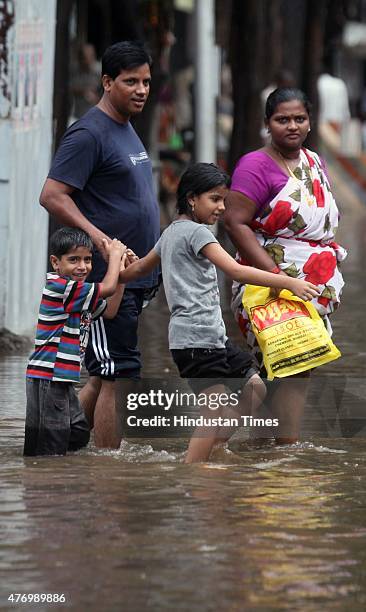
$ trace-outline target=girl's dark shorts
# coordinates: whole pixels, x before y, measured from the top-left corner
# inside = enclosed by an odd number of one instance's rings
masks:
[[[234,391],[237,391],[242,388],[253,374],[259,373],[253,362],[250,352],[243,351],[228,340],[224,349],[193,348],[181,349],[172,349],[171,354],[182,378],[189,378],[188,382],[195,393],[198,393],[214,384],[223,384]]]

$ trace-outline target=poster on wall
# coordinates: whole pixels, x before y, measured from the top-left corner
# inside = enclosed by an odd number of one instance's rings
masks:
[[[15,120],[17,129],[28,129],[38,120],[40,109],[40,101],[42,93],[43,36],[44,30],[44,23],[41,19],[32,21],[20,21],[16,26],[14,46],[13,67],[13,85],[12,118]]]

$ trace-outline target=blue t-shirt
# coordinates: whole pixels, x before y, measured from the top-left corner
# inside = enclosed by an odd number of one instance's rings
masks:
[[[159,209],[153,187],[152,168],[149,158],[141,141],[130,123],[118,123],[97,107],[93,107],[78,121],[69,127],[64,136],[56,153],[48,177],[76,188],[71,196],[77,206],[86,218],[99,229],[112,238],[117,237],[140,257],[146,255],[153,247],[159,237],[160,231],[159,224],[160,220]],[[105,273],[106,265],[99,253],[95,252],[93,259],[93,269],[88,280],[101,281]],[[157,283],[157,270],[146,277],[130,283],[129,287],[150,287]]]

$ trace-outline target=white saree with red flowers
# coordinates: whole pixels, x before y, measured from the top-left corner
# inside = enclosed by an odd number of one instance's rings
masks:
[[[321,290],[320,296],[311,300],[331,334],[331,328],[328,316],[338,307],[344,282],[338,265],[347,256],[346,250],[334,241],[339,219],[339,212],[330,188],[329,182],[318,155],[307,149],[302,149],[299,165],[277,195],[251,223],[251,228],[254,232],[259,243],[268,253],[278,267],[291,277],[302,278],[318,286]],[[232,308],[240,328],[246,339],[248,346],[260,363],[259,349],[254,335],[251,330],[247,314],[242,304],[242,297],[245,289],[245,285],[234,282]],[[238,255],[237,260],[240,264],[251,265]]]

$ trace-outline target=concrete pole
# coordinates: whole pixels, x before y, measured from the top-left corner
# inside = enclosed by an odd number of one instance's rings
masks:
[[[214,0],[196,0],[195,5],[195,122],[195,162],[216,162],[216,98],[218,94],[218,51],[215,45],[215,21]]]

